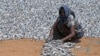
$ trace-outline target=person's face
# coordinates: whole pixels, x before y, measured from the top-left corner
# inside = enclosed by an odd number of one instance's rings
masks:
[[[65,16],[65,12],[63,8],[61,11],[61,16],[65,17],[63,16]]]

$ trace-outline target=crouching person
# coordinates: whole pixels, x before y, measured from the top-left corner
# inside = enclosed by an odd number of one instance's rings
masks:
[[[51,39],[58,40],[56,39],[61,39],[63,43],[64,42],[68,40],[70,40],[75,37],[76,33],[75,32],[75,19],[74,21],[75,16],[74,12],[68,7],[65,5],[64,5],[60,7],[59,10],[59,15],[56,21],[52,27],[50,31],[49,38],[48,36],[49,41]]]

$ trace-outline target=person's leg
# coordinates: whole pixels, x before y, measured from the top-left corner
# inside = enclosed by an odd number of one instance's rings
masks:
[[[68,36],[70,33],[70,28],[69,28],[64,25],[62,31],[62,35],[63,33],[64,37]]]
[[[62,37],[62,36],[58,29],[54,29],[53,34],[53,39],[55,40],[63,38]]]
[[[63,33],[64,37],[69,36],[67,35],[71,34],[70,28],[69,28],[65,26],[62,28],[64,29]],[[65,43],[66,41],[70,41],[70,40],[75,38],[75,36],[67,39],[66,39]]]

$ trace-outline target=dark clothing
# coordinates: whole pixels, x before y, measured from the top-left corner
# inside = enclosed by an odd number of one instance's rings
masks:
[[[55,39],[61,39],[70,34],[70,31],[69,30],[71,29],[67,28],[66,27],[66,26],[61,27],[64,29],[60,30],[58,26],[57,24],[57,26],[54,30],[53,28],[54,32],[53,30],[53,39],[57,40]]]

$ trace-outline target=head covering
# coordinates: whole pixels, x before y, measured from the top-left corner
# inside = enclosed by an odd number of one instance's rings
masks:
[[[67,23],[68,19],[66,18],[68,18],[72,11],[67,5],[62,5],[61,7],[60,5],[59,12],[59,18],[60,18],[59,22],[60,26],[62,26],[66,20]],[[63,17],[60,15],[60,11],[63,6],[63,8],[65,13],[65,17]]]
[[[59,13],[62,6],[64,8],[65,14],[67,18],[72,12],[72,11],[67,5],[63,5],[61,6],[60,5],[59,11]],[[60,16],[60,15],[59,14],[59,16]]]

